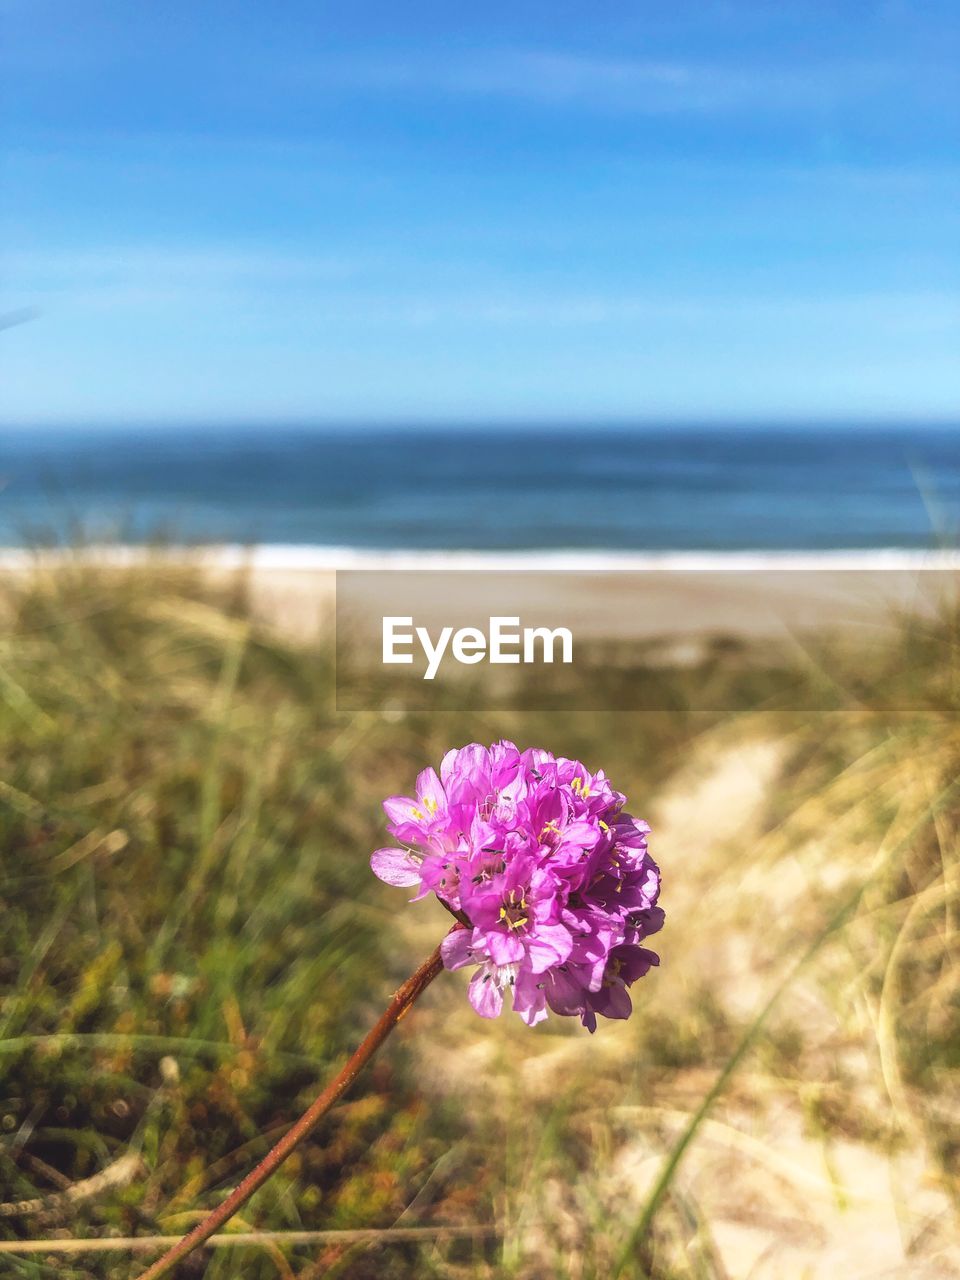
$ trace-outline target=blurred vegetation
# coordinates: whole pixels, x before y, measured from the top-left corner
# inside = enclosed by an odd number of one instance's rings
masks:
[[[218,590],[182,564],[100,570],[80,561],[6,583],[0,674],[0,1239],[50,1241],[50,1253],[2,1254],[0,1274],[29,1278],[134,1276],[150,1255],[56,1252],[56,1241],[180,1232],[223,1195],[306,1105],[445,927],[442,913],[379,885],[368,872],[368,853],[384,840],[380,802],[451,745],[506,736],[603,766],[645,816],[685,777],[701,840],[672,839],[684,862],[665,857],[664,967],[635,990],[638,1015],[589,1037],[563,1019],[529,1032],[513,1017],[488,1026],[468,1010],[458,976],[443,975],[345,1101],[249,1206],[236,1228],[280,1231],[451,1225],[479,1228],[477,1235],[409,1242],[258,1245],[201,1252],[180,1271],[212,1280],[281,1276],[678,1277],[727,1275],[705,1210],[678,1160],[720,1121],[740,1160],[751,1143],[778,1158],[757,1117],[776,1099],[829,1158],[830,1143],[858,1142],[889,1160],[920,1151],[924,1178],[955,1205],[960,1144],[960,997],[958,993],[960,685],[957,616],[904,624],[867,665],[856,652],[742,663],[740,645],[716,643],[697,664],[653,675],[645,660],[597,661],[598,705],[609,704],[611,681],[656,680],[659,712],[469,711],[469,689],[451,693],[442,708],[335,713],[331,652],[296,647],[251,620],[242,580]],[[696,779],[754,742],[776,758],[750,833],[712,831]],[[915,1248],[936,1247],[947,1226],[925,1220]],[[726,1068],[710,1118],[697,1112]],[[721,692],[705,711],[704,682]]]

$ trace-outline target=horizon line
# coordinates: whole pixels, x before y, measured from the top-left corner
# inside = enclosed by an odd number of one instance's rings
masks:
[[[312,431],[399,430],[543,430],[612,429],[617,430],[830,429],[875,430],[909,428],[947,429],[960,427],[960,407],[955,414],[815,415],[744,414],[707,417],[688,415],[593,415],[467,416],[463,415],[382,417],[289,415],[249,417],[216,415],[187,415],[159,418],[125,416],[121,417],[0,420],[0,432],[61,431],[149,431],[202,429],[248,431],[275,429]]]

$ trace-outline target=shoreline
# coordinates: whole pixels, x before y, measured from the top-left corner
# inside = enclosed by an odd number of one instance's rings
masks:
[[[0,545],[0,571],[44,567],[83,560],[111,567],[134,567],[140,563],[197,563],[215,570],[302,571],[372,570],[381,571],[475,570],[480,571],[662,572],[843,571],[870,572],[891,570],[901,572],[960,570],[960,550],[885,548],[840,548],[825,550],[689,550],[639,551],[615,549],[525,549],[516,551],[366,548],[305,544],[189,544],[166,546],[128,543],[34,549]]]
[[[53,576],[72,564],[116,573],[143,568],[196,571],[213,586],[241,580],[254,618],[288,639],[309,644],[330,635],[337,625],[338,588],[344,616],[357,609],[366,617],[417,615],[417,622],[432,627],[478,625],[493,615],[520,616],[539,625],[568,625],[581,639],[673,644],[720,636],[798,643],[801,633],[841,630],[870,645],[898,615],[935,616],[944,601],[960,599],[960,553],[901,550],[767,553],[753,552],[425,552],[286,545],[145,547],[127,544],[31,551],[15,548],[0,549],[0,588],[4,573],[12,584],[37,572]]]

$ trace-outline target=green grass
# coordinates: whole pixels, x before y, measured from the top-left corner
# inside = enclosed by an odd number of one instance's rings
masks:
[[[660,712],[465,711],[458,700],[396,716],[333,712],[331,653],[298,649],[267,635],[249,619],[241,583],[216,593],[187,569],[96,570],[77,564],[9,587],[0,663],[0,1238],[49,1240],[51,1253],[1,1255],[0,1273],[14,1277],[127,1277],[138,1269],[125,1253],[55,1253],[57,1239],[158,1234],[185,1228],[221,1196],[304,1106],[443,929],[442,917],[377,884],[366,861],[384,835],[379,802],[452,744],[509,736],[604,766],[642,813],[654,811],[664,790],[759,739],[777,743],[778,762],[747,838],[724,836],[665,868],[664,968],[636,989],[637,1016],[589,1037],[557,1018],[531,1033],[516,1018],[485,1025],[468,1010],[458,976],[443,975],[341,1106],[242,1214],[243,1226],[278,1232],[451,1224],[497,1226],[495,1237],[222,1249],[202,1254],[181,1272],[216,1279],[281,1276],[671,1277],[724,1276],[708,1182],[691,1174],[705,1135],[728,1140],[746,1180],[765,1159],[786,1164],[767,1109],[780,1106],[823,1151],[827,1182],[836,1145],[855,1142],[891,1164],[920,1151],[927,1181],[955,1201],[960,1027],[958,994],[960,687],[956,619],[904,626],[869,662],[826,648],[791,668],[780,660],[739,662],[737,646],[716,646],[700,669],[651,674],[641,661],[597,662],[598,704],[609,703],[611,682],[658,681]],[[922,1251],[931,1234],[905,1218]]]

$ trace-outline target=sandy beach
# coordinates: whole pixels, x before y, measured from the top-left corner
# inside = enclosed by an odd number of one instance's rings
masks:
[[[297,642],[312,643],[329,633],[336,615],[338,574],[352,602],[369,614],[415,614],[426,626],[464,625],[491,614],[517,614],[536,624],[569,625],[583,640],[670,641],[725,635],[761,640],[783,640],[816,630],[857,630],[865,637],[878,638],[905,612],[931,616],[944,600],[955,596],[960,577],[960,556],[950,553],[864,552],[761,554],[665,554],[570,552],[506,554],[463,552],[362,552],[340,548],[262,546],[151,550],[134,547],[91,548],[81,552],[0,550],[0,577],[54,571],[79,561],[118,571],[139,564],[197,570],[214,585],[242,584],[255,618]]]

